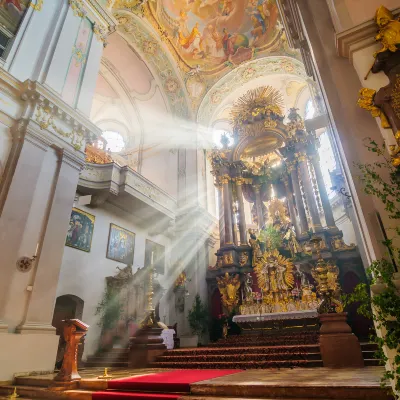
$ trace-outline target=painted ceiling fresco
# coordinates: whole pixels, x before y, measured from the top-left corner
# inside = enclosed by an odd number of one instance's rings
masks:
[[[189,113],[193,116],[198,115],[199,108],[205,110],[201,105],[204,100],[209,101],[209,92],[229,73],[250,63],[252,69],[245,68],[245,80],[250,80],[258,69],[253,62],[260,59],[270,58],[273,68],[287,67],[295,68],[290,66],[290,60],[282,66],[273,57],[284,57],[300,61],[300,55],[294,50],[289,48],[280,19],[276,0],[148,0],[139,8],[129,7],[117,1],[114,6],[114,15],[119,23],[118,31],[126,40],[130,41],[146,62],[153,66],[154,72],[158,72],[166,93],[171,99],[171,109],[175,109],[178,114],[184,110],[177,110],[177,106],[183,101],[188,103]],[[168,65],[167,59],[173,60],[175,72]]]
[[[278,18],[278,8],[275,0],[151,0],[149,5],[152,16],[164,30],[170,39],[171,43],[181,60],[192,68],[199,68],[210,73],[217,72],[227,67],[240,64],[253,58],[255,53],[269,50],[279,43],[282,32]]]

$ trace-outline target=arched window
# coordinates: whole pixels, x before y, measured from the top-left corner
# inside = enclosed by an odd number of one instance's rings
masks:
[[[105,131],[102,133],[102,137],[106,140],[107,144],[106,149],[103,150],[108,150],[114,153],[117,153],[121,151],[125,148],[125,142],[123,137],[120,133],[113,131]],[[103,144],[100,140],[99,143],[99,147],[103,149]]]
[[[312,119],[315,115],[316,112],[312,99],[309,99],[306,104],[305,111],[305,120]]]

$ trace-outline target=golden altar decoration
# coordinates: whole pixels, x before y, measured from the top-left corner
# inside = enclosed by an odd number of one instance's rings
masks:
[[[277,249],[271,251],[267,251],[263,253],[262,257],[257,259],[254,268],[257,278],[258,285],[261,290],[261,294],[255,294],[256,299],[252,299],[247,295],[239,309],[241,315],[267,314],[270,313],[316,310],[318,302],[312,285],[307,282],[302,285],[301,290],[295,298],[293,291],[295,282],[294,277],[294,265],[291,260],[281,255]]]
[[[229,315],[233,310],[237,306],[239,301],[239,297],[238,293],[240,286],[240,280],[238,274],[232,276],[231,277],[227,271],[223,277],[216,277],[218,288],[220,292],[222,298],[222,302]]]

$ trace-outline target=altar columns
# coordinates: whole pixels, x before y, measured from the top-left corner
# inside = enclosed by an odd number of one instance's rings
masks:
[[[319,157],[316,153],[309,158],[312,164],[314,169],[321,200],[323,209],[324,210],[325,220],[328,228],[336,228],[335,222],[332,210],[329,200],[327,192],[323,178],[321,168],[319,162]]]
[[[297,209],[299,214],[301,234],[308,232],[309,228],[303,202],[298,178],[297,174],[297,170],[294,163],[288,163],[287,168],[290,174],[295,195]]]
[[[289,182],[287,177],[286,176],[283,180],[284,182],[288,204],[288,206],[290,217],[291,222],[295,228],[296,236],[300,236],[300,230],[298,224],[297,218],[296,217],[296,213],[295,209],[293,195],[291,191],[290,193],[289,186]]]
[[[226,175],[221,177],[222,186],[223,190],[224,213],[225,235],[225,244],[233,244],[233,235],[232,214],[232,206],[230,201],[231,197],[229,191],[229,183],[230,177]]]
[[[264,220],[262,208],[261,194],[260,193],[261,185],[254,185],[253,187],[254,189],[255,197],[256,213],[257,211],[258,226],[260,229],[262,228],[264,224]]]
[[[218,200],[218,209],[219,227],[220,243],[220,247],[224,246],[225,240],[225,236],[224,215],[224,206],[222,188],[222,184],[220,179],[216,177],[216,181],[215,186],[217,188]]]
[[[317,231],[322,229],[321,223],[317,206],[313,191],[308,169],[307,163],[307,159],[305,153],[299,153],[298,156],[298,161],[301,177],[308,206],[314,230]]]
[[[245,215],[243,197],[242,184],[243,186],[243,178],[238,177],[235,179],[236,185],[236,190],[238,202],[239,222],[240,244],[243,245],[247,243],[246,232],[246,226]]]

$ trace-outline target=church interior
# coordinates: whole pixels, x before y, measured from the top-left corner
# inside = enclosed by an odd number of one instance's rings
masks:
[[[394,0],[0,0],[0,398],[97,400],[156,399],[216,400],[221,399],[356,399],[385,400],[400,398],[400,68],[400,1]]]

